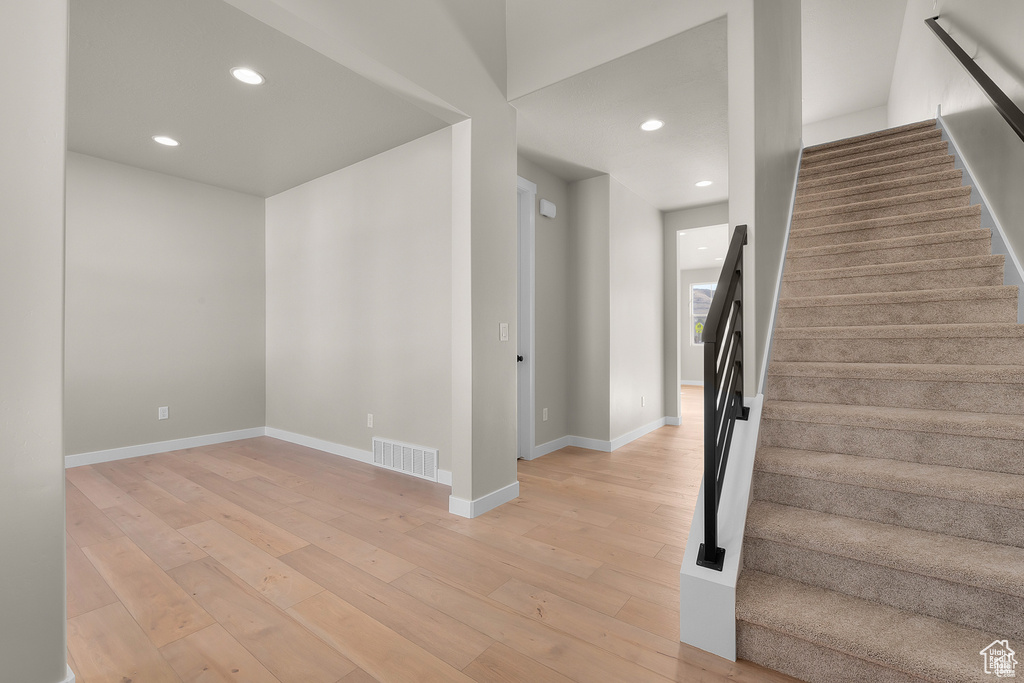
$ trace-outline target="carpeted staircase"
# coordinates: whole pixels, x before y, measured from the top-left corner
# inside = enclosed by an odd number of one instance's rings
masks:
[[[980,228],[980,208],[973,205],[933,120],[805,149],[803,157],[769,368],[737,599],[738,656],[809,681],[987,681],[981,649],[1004,638],[1024,662],[1024,325],[1017,325],[1017,288],[1003,286],[1003,256],[991,256],[991,232]]]

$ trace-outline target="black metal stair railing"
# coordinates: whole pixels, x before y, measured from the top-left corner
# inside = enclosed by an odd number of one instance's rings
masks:
[[[743,248],[747,241],[747,225],[740,225],[735,228],[710,308],[704,324],[702,340],[704,345],[704,541],[700,546],[697,565],[722,571],[726,550],[718,545],[718,509],[736,420],[747,420],[749,411],[743,404],[743,341],[742,337],[743,261]]]

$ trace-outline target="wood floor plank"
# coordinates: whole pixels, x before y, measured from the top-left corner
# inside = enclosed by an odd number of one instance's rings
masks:
[[[353,663],[303,627],[284,612],[269,603],[258,593],[213,559],[207,558],[169,571],[170,575],[217,619],[218,623],[283,683],[333,683],[357,668]]]
[[[557,521],[543,526],[549,529],[570,534],[577,538],[592,540],[615,546],[640,555],[655,557],[663,550],[665,543],[653,541],[634,535],[620,532],[611,527],[607,528],[599,527],[582,522],[568,521]]]
[[[100,574],[157,648],[213,624],[213,619],[158,566],[128,538],[122,537],[86,547],[83,551]]]
[[[71,537],[66,533],[67,591],[67,617],[71,618],[117,601],[117,597]]]
[[[294,474],[261,460],[247,456],[243,450],[227,447],[211,451],[210,456],[246,468],[255,472],[261,477],[278,485],[286,488],[290,488],[305,482],[305,478]]]
[[[180,679],[122,604],[117,602],[80,615],[68,620],[68,648],[75,662],[76,679],[84,683],[123,683],[127,681],[145,681],[149,683],[182,683]]]
[[[144,478],[140,482],[124,482],[119,484],[134,500],[145,507],[156,515],[169,526],[176,529],[196,524],[210,518],[205,514],[175,497],[150,480]]]
[[[575,575],[557,570],[523,555],[499,549],[450,530],[428,524],[408,533],[424,542],[447,549],[454,553],[492,567],[497,571],[505,571],[523,578],[529,582],[608,614],[615,614],[628,598],[628,594],[605,587],[601,590],[595,590],[592,583]]]
[[[349,674],[337,683],[379,683],[377,679],[361,669],[357,669]]]
[[[65,491],[65,501],[67,521],[66,530],[80,547],[84,548],[95,543],[106,541],[123,536],[123,532],[98,508],[70,482],[66,482]]]
[[[679,664],[677,659],[678,639],[674,642],[609,616],[594,611],[517,580],[513,579],[492,594],[491,598],[530,618],[589,643],[649,670],[671,679],[676,677]]]
[[[122,504],[130,500],[128,495],[92,467],[87,465],[65,469],[66,478],[74,484],[76,488],[84,494],[96,507],[100,509]]]
[[[269,519],[341,559],[361,569],[383,581],[388,582],[415,568],[415,565],[389,552],[364,541],[335,527],[319,521],[287,507],[268,516]]]
[[[681,566],[685,552],[685,547],[673,545],[665,545],[655,558],[674,565],[678,567]],[[685,539],[683,539],[684,545],[685,546]]]
[[[599,584],[618,590],[631,596],[635,596],[666,607],[678,610],[679,606],[679,585],[670,586],[628,573],[612,567],[604,566],[592,575],[590,580]]]
[[[278,679],[274,676],[250,653],[218,624],[213,625],[161,648],[160,652],[184,683],[279,683]]]
[[[678,641],[680,624],[678,608],[671,609],[634,596],[629,599],[620,611],[616,614],[616,618],[620,620],[674,641]]]
[[[274,557],[243,539],[213,520],[209,520],[200,524],[183,528],[180,532],[221,564],[263,595],[268,600],[280,608],[285,609],[323,590],[321,586]]]
[[[492,640],[449,616],[427,606],[400,590],[365,573],[319,548],[307,547],[282,557],[284,561],[366,614],[456,668],[461,670],[491,645]]]
[[[525,681],[532,683],[573,683],[571,679],[519,652],[508,647],[497,641],[462,671],[478,683],[521,683]]]
[[[153,513],[130,497],[125,503],[108,508],[104,512],[129,538],[164,570],[202,558],[206,554]]]
[[[486,597],[469,594],[421,570],[416,570],[396,580],[395,585],[421,600],[459,619],[468,625],[572,679],[582,681],[623,681],[636,680],[637,670],[628,662],[613,654],[515,612]],[[655,681],[670,680],[652,672],[642,680]]]
[[[472,681],[462,672],[427,652],[415,644],[330,592],[324,592],[292,607],[289,612],[326,642],[330,644],[365,671],[379,680],[414,681],[425,683],[453,683]]]
[[[255,469],[228,459],[215,457],[223,451],[215,446],[211,448],[204,448],[192,449],[182,452],[179,457],[203,468],[227,480],[235,482],[254,477],[259,476],[259,472]]]

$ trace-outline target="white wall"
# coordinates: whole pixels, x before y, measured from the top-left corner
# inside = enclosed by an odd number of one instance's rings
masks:
[[[518,162],[518,175],[538,185],[535,212],[535,319],[534,323],[535,345],[535,445],[541,445],[569,435],[568,413],[569,351],[568,341],[569,327],[569,220],[568,183],[519,155]],[[539,212],[539,202],[542,198],[553,202],[557,208],[555,218],[542,217]],[[543,411],[548,408],[548,421],[543,421]]]
[[[802,129],[803,146],[808,147],[824,143],[856,136],[888,128],[888,105],[883,105],[827,119],[805,124]]]
[[[62,372],[64,192],[67,31],[67,1],[41,0],[5,5],[0,30],[0,91],[4,124],[0,130],[0,299],[0,492],[0,574],[5,584],[0,593],[0,678],[29,683],[53,683],[66,679],[65,598],[64,466],[61,439],[62,409]]]
[[[680,360],[680,345],[687,340],[681,333],[681,312],[684,300],[680,298],[677,278],[678,268],[678,231],[729,223],[730,203],[720,203],[664,213],[663,247],[665,280],[664,285],[664,332],[663,336],[665,365],[664,392],[664,404],[667,417],[681,418],[681,398],[679,388],[679,381],[681,377]]]
[[[264,199],[70,152],[67,159],[66,320],[65,365],[65,452],[75,454],[262,426],[265,422],[265,342]],[[170,408],[168,420],[157,420],[158,405]]]
[[[375,435],[439,449],[439,467],[451,470],[452,406],[452,131],[448,128],[266,199],[267,301],[267,426],[367,451]],[[374,427],[367,427],[367,413],[374,414]]]
[[[679,310],[680,328],[679,351],[679,379],[681,383],[704,382],[704,346],[692,344],[692,332],[689,325],[690,308],[689,304],[690,286],[696,284],[717,283],[721,273],[721,268],[680,270],[678,275],[679,289]]]
[[[908,0],[889,99],[889,124],[895,126],[935,117],[938,104],[950,133],[956,140],[977,184],[982,188],[1015,253],[1024,257],[1024,194],[1020,190],[1024,174],[1024,144],[995,110],[980,88],[947,49],[924,23],[924,18],[941,15],[940,23],[969,54],[976,54],[975,61],[1019,107],[1024,108],[1024,43],[1019,39],[1024,22],[1024,3],[1011,0]]]
[[[610,434],[612,440],[665,417],[662,387],[664,374],[663,335],[663,294],[662,214],[613,177],[610,182],[609,280],[610,296],[610,381],[609,390]]]

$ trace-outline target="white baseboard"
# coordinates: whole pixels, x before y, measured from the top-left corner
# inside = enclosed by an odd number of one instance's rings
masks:
[[[170,451],[192,448],[257,437],[266,435],[266,430],[263,426],[254,428],[205,435],[137,445],[70,455],[65,456],[65,467],[67,468],[137,457]]]
[[[373,457],[372,452],[316,438],[271,427],[266,427],[267,436],[318,450],[372,465]],[[452,484],[452,472],[438,468],[437,473],[437,482],[448,486]],[[385,468],[389,471],[399,471]]]
[[[66,665],[67,669],[66,676],[60,683],[75,683],[76,679],[75,675],[70,666]]]
[[[611,452],[663,426],[669,425],[676,426],[681,425],[681,418],[675,417],[663,417],[648,424],[625,434],[611,441],[568,435],[535,447],[530,460],[535,459],[566,447],[570,446],[605,452]]]
[[[611,441],[609,450],[613,451],[649,433],[666,425],[666,418],[662,417],[646,425],[631,431],[616,438]]]
[[[529,460],[532,460],[541,457],[550,453],[572,445],[571,441],[573,437],[567,435],[555,440],[550,441],[544,444],[534,447]]]
[[[704,387],[704,380],[680,380],[680,386],[699,386]]]
[[[449,497],[449,513],[467,518],[474,518],[515,499],[519,496],[519,482],[517,481],[511,484],[472,501],[453,496]]]

